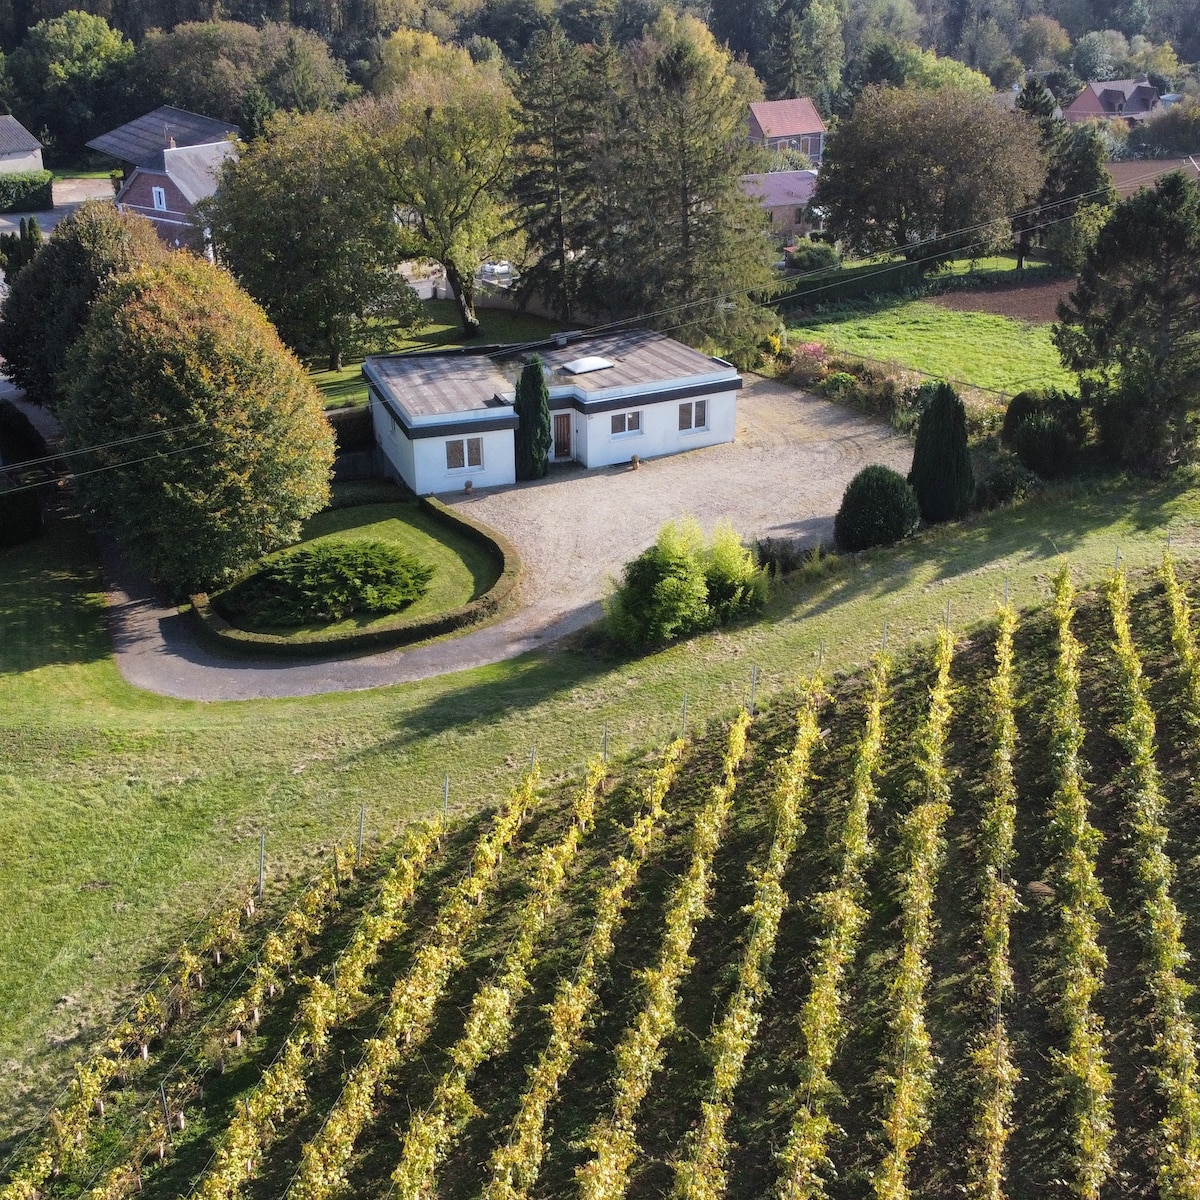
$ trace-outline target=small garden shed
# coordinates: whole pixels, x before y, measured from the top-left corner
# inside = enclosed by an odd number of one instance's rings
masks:
[[[513,407],[517,380],[524,363],[537,353],[545,368],[552,424],[551,461],[601,467],[733,441],[736,433],[736,395],[743,381],[732,365],[649,330],[565,335],[545,344],[467,351],[368,357],[363,368],[370,394],[375,436],[389,469],[419,495],[458,490],[469,480],[476,488],[515,484],[514,431],[519,423]]]

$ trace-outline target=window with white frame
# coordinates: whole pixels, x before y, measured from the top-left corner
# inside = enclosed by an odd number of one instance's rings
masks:
[[[631,411],[631,412],[613,413],[611,419],[611,435],[616,436],[641,433],[641,411]]]
[[[707,400],[702,400],[684,402],[679,407],[679,418],[678,427],[680,431],[698,430],[707,428]]]
[[[152,198],[153,206],[156,211],[166,211],[167,207],[164,187],[152,187]]]
[[[446,443],[446,461],[448,470],[457,470],[481,468],[483,464],[482,437],[469,437],[449,440]]]

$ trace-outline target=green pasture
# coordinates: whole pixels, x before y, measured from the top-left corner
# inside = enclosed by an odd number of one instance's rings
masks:
[[[511,344],[547,338],[564,328],[559,324],[531,314],[485,309],[478,309],[483,331],[481,340],[483,344]],[[391,349],[396,353],[422,348],[464,346],[457,309],[453,300],[428,300],[424,304],[427,323],[418,334],[396,340]],[[336,372],[320,369],[318,359],[310,363],[310,376],[323,396],[326,409],[367,404],[367,389],[361,373],[361,359]]]
[[[489,590],[499,575],[494,559],[477,543],[437,519],[413,500],[331,509],[318,514],[306,523],[301,545],[354,541],[384,542],[410,554],[434,569],[426,594],[403,610],[405,619],[426,618],[461,607]],[[323,636],[368,629],[375,623],[394,620],[394,616],[376,617],[369,614],[327,624],[300,627],[283,632],[299,641],[316,634]]]
[[[1027,388],[1075,388],[1075,376],[1064,368],[1050,339],[1050,326],[982,312],[958,312],[921,300],[909,300],[870,308],[849,308],[802,320],[794,319],[787,325],[792,341],[821,341],[838,354],[849,354],[947,380],[959,386],[1011,396]]]
[[[922,300],[880,304],[868,310],[850,307],[788,322],[792,341],[819,340],[835,351],[945,379],[959,386],[1010,396],[1026,388],[1040,386],[1076,387],[1075,376],[1064,368],[1051,341],[1049,324],[1034,324],[999,315],[951,310]]]
[[[753,664],[764,696],[811,670],[822,647],[828,668],[860,664],[878,644],[884,625],[894,646],[925,636],[947,615],[961,629],[991,615],[1007,584],[1017,605],[1039,604],[1059,563],[1070,561],[1079,580],[1096,579],[1120,551],[1132,570],[1157,563],[1168,531],[1181,560],[1200,559],[1200,510],[1194,473],[1166,479],[1065,487],[1036,502],[974,518],[961,526],[930,531],[896,548],[792,576],[776,587],[762,619],[642,657],[626,657],[587,633],[566,646],[423,682],[370,691],[271,701],[200,703],[164,699],[126,685],[112,657],[95,545],[77,517],[55,521],[41,540],[0,553],[0,868],[6,900],[0,907],[0,1129],[19,1129],[35,1117],[166,951],[222,896],[254,878],[261,832],[267,835],[268,896],[311,872],[335,839],[351,837],[365,803],[369,838],[389,837],[408,820],[441,804],[444,776],[450,775],[452,807],[467,810],[495,799],[515,782],[533,746],[551,782],[579,769],[598,748],[606,724],[614,756],[661,743],[678,727],[685,692],[690,723],[703,724],[745,698]]]

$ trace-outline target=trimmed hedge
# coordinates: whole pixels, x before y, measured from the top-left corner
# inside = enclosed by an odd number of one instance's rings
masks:
[[[460,608],[423,618],[382,620],[369,629],[351,631],[298,641],[281,635],[254,633],[235,628],[214,611],[206,594],[192,596],[192,609],[201,641],[219,652],[292,658],[348,654],[392,648],[423,641],[498,618],[517,604],[522,564],[514,546],[503,536],[430,496],[418,501],[432,515],[488,551],[499,568],[499,578],[488,592]]]
[[[12,490],[21,486],[20,480],[0,470],[0,548],[11,547],[34,539],[41,534],[43,526],[43,515],[36,489]]]
[[[0,175],[0,209],[1,213],[47,211],[54,209],[52,189],[53,174],[47,170]]]

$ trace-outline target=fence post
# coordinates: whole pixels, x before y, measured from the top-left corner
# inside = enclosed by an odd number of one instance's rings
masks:
[[[264,895],[265,871],[265,843],[266,837],[265,832],[260,834],[260,846],[258,876],[258,887],[257,885],[258,899],[261,901]]]

